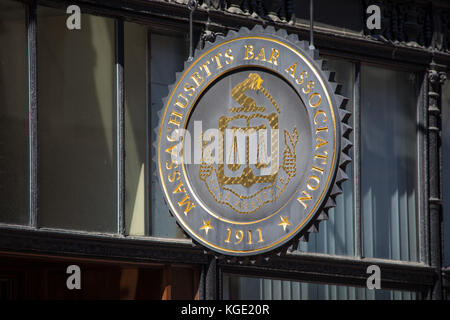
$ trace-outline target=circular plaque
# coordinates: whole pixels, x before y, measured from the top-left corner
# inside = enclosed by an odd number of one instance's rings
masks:
[[[280,251],[316,230],[319,221],[327,218],[327,209],[335,205],[334,198],[341,192],[340,184],[346,177],[342,169],[351,160],[345,153],[351,144],[346,138],[351,129],[344,123],[350,114],[342,108],[345,99],[335,93],[337,86],[331,79],[331,73],[323,70],[323,61],[318,59],[317,51],[309,49],[306,43],[298,41],[296,36],[288,36],[286,32],[257,26],[251,31],[245,28],[207,44],[203,50],[197,51],[192,61],[188,61],[165,102],[158,129],[157,152],[158,177],[170,210],[183,230],[196,242],[213,251],[223,255],[243,257]]]

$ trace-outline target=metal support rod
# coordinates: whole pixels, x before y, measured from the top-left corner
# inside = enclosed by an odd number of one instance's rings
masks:
[[[125,137],[124,86],[124,24],[123,20],[115,20],[115,49],[116,71],[116,117],[117,131],[116,135],[117,151],[117,199],[118,197],[117,206],[117,228],[120,235],[125,235],[125,154]]]
[[[38,109],[37,62],[37,5],[35,0],[32,0],[27,7],[27,31],[28,53],[28,65],[29,103],[28,107],[29,143],[29,200],[30,226],[36,228],[38,227],[38,205],[39,201],[38,176],[39,152],[38,147]]]
[[[313,50],[315,49],[314,42],[314,0],[310,0],[310,44],[309,48]]]
[[[196,9],[198,5],[198,2],[195,0],[189,0],[188,5],[187,3],[188,8],[190,11],[189,23],[190,25],[190,43],[189,56],[188,61],[192,61],[193,59],[193,14]]]

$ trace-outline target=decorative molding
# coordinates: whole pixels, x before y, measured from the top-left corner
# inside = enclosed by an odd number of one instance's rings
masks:
[[[255,18],[283,23],[288,23],[292,24],[294,19],[294,0],[199,0],[199,9],[213,9],[227,12],[228,13],[240,15],[250,15]],[[186,4],[188,0],[165,0],[170,3]]]
[[[432,299],[442,299],[442,276],[441,272],[442,264],[442,248],[441,231],[442,211],[441,188],[441,170],[440,147],[441,143],[440,139],[441,123],[441,101],[442,85],[446,79],[445,67],[431,62],[428,72],[428,88],[427,93],[428,99],[427,103],[428,119],[427,125],[428,131],[427,137],[428,141],[428,162],[428,190],[429,225],[430,227],[430,266],[434,268],[437,280],[431,292]]]
[[[364,12],[360,13],[364,24],[363,37],[385,43],[390,43],[407,47],[433,49],[443,52],[450,53],[450,10],[448,6],[440,7],[441,3],[437,1],[407,0],[362,0]],[[294,0],[199,0],[200,9],[211,9],[225,12],[232,15],[249,16],[269,22],[273,22],[281,24],[294,24],[295,19],[294,10]],[[365,27],[368,16],[365,9],[371,5],[378,5],[381,9],[381,30],[370,30]],[[170,3],[184,4],[189,0],[165,0]]]
[[[75,259],[80,258],[113,261],[123,261],[129,263],[187,264],[198,265],[203,265],[205,269],[204,280],[205,292],[206,297],[214,297],[217,293],[215,278],[216,260],[213,256],[205,254],[204,251],[193,246],[190,240],[132,237],[124,237],[112,235],[80,233],[47,229],[36,230],[28,227],[8,226],[0,226],[0,253],[13,254],[51,255],[69,259]],[[367,275],[366,271],[368,266],[374,264],[379,265],[382,271],[382,288],[392,288],[424,292],[434,285],[434,269],[420,263],[393,261],[381,259],[360,259],[352,257],[348,257],[303,253],[295,251],[280,257],[276,256],[269,260],[262,260],[256,265],[245,265],[238,263],[227,263],[223,260],[217,261],[217,266],[226,272],[303,281],[324,281],[329,283],[365,286]]]
[[[312,282],[331,283],[339,285],[356,286],[365,287],[367,279],[367,267],[371,265],[378,265],[382,273],[382,282],[381,284],[383,289],[394,289],[407,290],[419,292],[426,292],[434,285],[435,277],[434,269],[419,263],[409,262],[396,263],[382,259],[371,258],[357,259],[350,257],[340,257],[317,254],[295,252],[289,253],[283,257],[274,257],[268,261],[264,260],[259,262],[258,265],[241,265],[237,263],[230,264],[223,260],[219,261],[219,266],[223,272],[242,275],[270,278],[283,278],[287,280],[295,280],[303,282]]]
[[[423,1],[363,0],[364,15],[364,25],[369,15],[364,10],[370,5],[378,5],[381,9],[382,20],[381,20],[382,30],[374,30],[364,29],[364,35],[369,38],[385,42],[412,47],[432,48],[439,51],[450,52],[450,12],[436,6],[434,2],[424,3]]]

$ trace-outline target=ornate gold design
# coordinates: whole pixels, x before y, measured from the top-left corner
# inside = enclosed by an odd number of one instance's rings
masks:
[[[286,217],[280,216],[281,222],[277,225],[283,227],[283,230],[286,231],[286,228],[292,224],[289,221],[289,216]]]
[[[293,129],[292,133],[285,129],[284,134],[285,148],[283,152],[283,164],[278,167],[278,145],[279,141],[278,136],[279,123],[278,116],[281,112],[279,106],[267,90],[262,86],[263,80],[259,74],[251,72],[246,79],[234,86],[231,92],[231,96],[241,107],[237,108],[233,107],[228,110],[235,115],[220,117],[218,126],[222,137],[225,137],[227,129],[232,134],[231,143],[231,150],[226,154],[224,140],[219,143],[219,157],[224,159],[224,163],[218,163],[216,169],[209,159],[209,155],[204,155],[204,150],[210,141],[204,141],[202,136],[202,161],[199,172],[200,179],[204,181],[210,193],[217,202],[228,206],[238,213],[245,214],[254,213],[264,205],[276,201],[286,189],[290,181],[296,174],[296,153],[295,149],[299,139],[297,128]],[[276,168],[272,167],[267,175],[255,175],[254,169],[264,169],[270,166],[267,156],[267,147],[263,139],[258,143],[257,160],[252,170],[249,159],[249,135],[266,130],[270,127],[272,133],[271,138],[271,156],[272,164],[277,163]],[[277,112],[266,114],[260,113],[268,110],[263,106],[258,106],[255,100],[245,93],[250,90],[262,92],[272,104]],[[240,194],[232,188],[233,184],[249,188],[256,184],[261,184],[257,191],[249,195]],[[239,157],[237,133],[243,134],[246,140],[245,162]],[[246,125],[242,127],[232,126],[238,120],[244,120]],[[265,124],[254,125],[250,124],[255,120],[263,121]],[[230,175],[226,173],[226,168],[232,172],[240,175]]]
[[[288,173],[289,177],[295,177],[296,173],[296,157],[295,148],[299,138],[298,132],[295,126],[292,135],[290,134],[288,130],[284,130],[284,134],[285,148],[283,152],[283,166],[284,170]]]
[[[203,220],[203,226],[199,229],[201,230],[205,230],[206,235],[208,234],[209,230],[213,230],[214,229],[211,225],[211,218],[207,221]]]
[[[227,45],[231,45],[238,41],[249,41],[258,40],[270,42],[280,46],[287,53],[291,53],[300,59],[317,79],[325,92],[327,105],[331,107],[333,103],[331,97],[332,93],[325,87],[324,80],[321,76],[318,69],[306,58],[304,53],[295,46],[284,43],[282,40],[267,36],[255,35],[246,36],[233,37],[211,47],[196,58],[180,77],[175,84],[174,89],[169,96],[167,104],[166,103],[162,117],[163,121],[169,112],[175,93],[191,70],[192,70],[211,53]],[[209,247],[222,252],[243,255],[259,253],[276,247],[294,235],[300,230],[316,211],[324,197],[328,189],[326,187],[315,200],[314,198],[314,204],[310,206],[306,216],[300,224],[295,224],[294,228],[281,238],[262,247],[247,249],[238,249],[225,247],[213,242],[209,241],[190,227],[177,210],[172,199],[168,197],[167,201],[172,211],[179,221],[182,226],[189,234]],[[212,216],[224,223],[229,223],[239,225],[250,225],[269,220],[282,210],[294,197],[284,204],[282,208],[262,219],[248,222],[236,221],[221,217],[201,203],[198,197],[194,194],[193,196],[198,200],[202,208]],[[166,162],[162,148],[158,148],[158,163],[159,176],[164,193],[168,195],[167,183],[164,179],[165,175],[164,167]],[[332,173],[335,168],[334,161],[338,154],[336,147],[330,153],[332,166],[327,173],[325,185],[329,186],[333,177]],[[165,128],[162,124],[159,129],[158,142],[158,147],[163,145],[164,130]],[[338,137],[337,127],[333,125],[333,137],[332,142],[336,143]],[[331,117],[334,124],[339,115],[335,115],[335,110],[331,109]],[[222,74],[221,72],[206,83],[205,88],[208,86]],[[242,66],[240,66],[230,68],[224,71],[236,70]],[[263,68],[267,68],[258,64],[254,67]],[[191,188],[189,181],[185,181],[189,188]],[[186,172],[183,165],[183,171],[185,177]],[[204,92],[203,88],[200,92]]]

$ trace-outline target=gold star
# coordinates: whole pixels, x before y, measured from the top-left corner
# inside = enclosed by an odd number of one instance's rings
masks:
[[[291,225],[291,224],[288,219],[289,219],[289,216],[285,217],[285,218],[282,216],[280,216],[280,218],[282,222],[279,223],[278,226],[282,226],[284,231],[286,231],[286,227]]]
[[[211,219],[210,219],[207,221],[203,220],[203,226],[199,229],[201,230],[205,230],[206,235],[207,235],[210,229],[214,229],[211,225]]]

